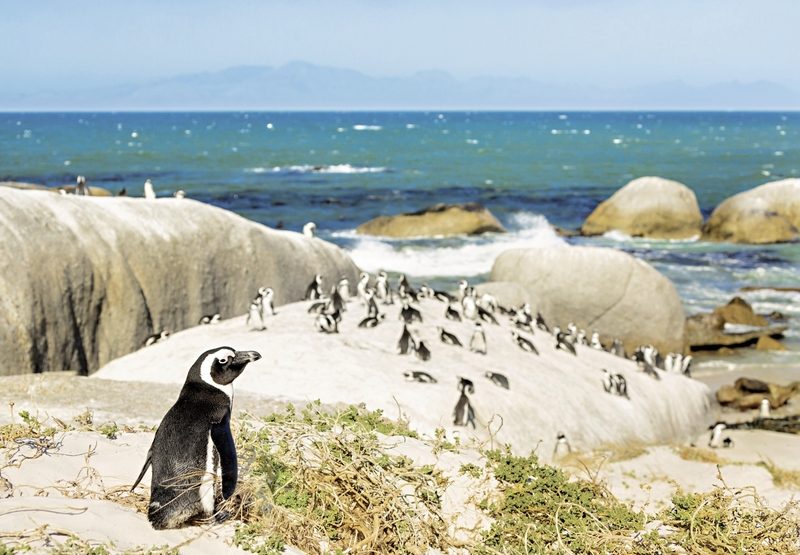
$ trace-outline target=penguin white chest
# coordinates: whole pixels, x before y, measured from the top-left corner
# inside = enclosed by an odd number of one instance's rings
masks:
[[[199,491],[200,499],[203,510],[206,516],[211,516],[214,512],[214,503],[215,499],[214,490],[214,484],[216,476],[215,451],[213,441],[209,432],[207,438],[207,445],[205,471],[201,480]]]

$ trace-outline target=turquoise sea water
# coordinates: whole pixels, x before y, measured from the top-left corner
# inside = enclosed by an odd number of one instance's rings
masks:
[[[28,181],[54,186],[73,182],[77,174],[85,175],[90,184],[141,195],[144,179],[151,178],[159,194],[168,195],[181,188],[189,197],[221,206],[271,226],[297,230],[310,219],[317,223],[321,236],[344,246],[364,269],[403,271],[417,279],[446,284],[458,277],[482,278],[488,272],[496,254],[509,247],[560,241],[546,223],[575,229],[598,203],[634,177],[656,175],[681,181],[693,189],[706,216],[725,197],[775,179],[800,176],[800,113],[583,113],[423,112],[291,113],[231,113],[0,113],[0,180]],[[615,236],[569,241],[618,247],[649,261],[676,283],[689,314],[719,306],[745,285],[800,286],[800,244],[754,247],[688,242],[645,241]],[[478,201],[492,210],[512,232],[506,236],[409,241],[387,241],[359,238],[352,232],[358,224],[376,215],[416,209],[438,202]],[[757,292],[744,295],[760,311],[779,310],[800,319],[800,295]],[[789,344],[800,348],[796,321],[789,337]],[[768,355],[786,364],[788,355]]]

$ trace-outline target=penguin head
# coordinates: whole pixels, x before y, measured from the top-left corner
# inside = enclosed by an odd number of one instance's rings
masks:
[[[230,347],[220,347],[204,352],[197,360],[190,371],[186,381],[201,381],[225,392],[230,395],[225,386],[229,386],[244,370],[249,363],[260,359],[261,355],[255,351],[237,351]]]

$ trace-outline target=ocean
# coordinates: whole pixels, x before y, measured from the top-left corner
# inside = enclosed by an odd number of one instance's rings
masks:
[[[756,353],[706,360],[700,366],[708,371],[739,369],[747,365],[795,368],[800,365],[800,294],[765,291],[738,293],[743,286],[800,286],[800,244],[755,247],[690,241],[651,241],[612,234],[597,238],[559,238],[548,224],[576,229],[597,204],[636,176],[655,175],[680,181],[694,190],[705,216],[726,197],[772,180],[800,176],[800,112],[758,112],[327,112],[323,113],[203,112],[199,113],[0,113],[0,180],[26,181],[53,186],[72,184],[80,173],[90,184],[141,196],[143,180],[150,178],[161,196],[183,188],[189,197],[228,209],[266,225],[299,231],[308,220],[317,222],[319,235],[345,248],[364,270],[404,272],[414,280],[451,288],[459,278],[485,279],[497,254],[510,247],[563,242],[608,246],[624,250],[651,263],[674,282],[689,314],[710,310],[739,293],[760,312],[780,311],[790,316],[789,353]],[[355,226],[377,215],[420,209],[430,204],[477,201],[490,209],[510,231],[507,235],[390,241],[356,236]]]

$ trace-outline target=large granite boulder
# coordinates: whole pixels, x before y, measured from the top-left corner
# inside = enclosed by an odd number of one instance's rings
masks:
[[[275,231],[218,208],[190,200],[166,199],[99,198],[55,195],[47,192],[0,189],[0,375],[63,370],[90,373],[107,362],[141,347],[146,336],[163,329],[174,331],[196,325],[202,315],[219,312],[224,318],[245,313],[258,286],[273,286],[278,304],[299,300],[316,272],[324,275],[328,286],[344,274],[355,284],[358,270],[345,253],[330,243],[289,232]]]
[[[590,333],[596,329],[605,343],[619,337],[628,351],[642,344],[652,344],[662,352],[684,352],[684,314],[681,301],[673,284],[648,264],[623,252],[607,248],[563,246],[545,248],[515,249],[504,252],[496,259],[491,274],[492,281],[513,281],[521,284],[529,292],[533,309],[541,311],[548,324],[564,328],[570,321]]]
[[[487,232],[506,232],[501,223],[484,207],[475,203],[452,205],[438,204],[413,213],[408,213],[391,216],[380,216],[358,226],[357,230],[358,234],[399,238],[481,234]]]
[[[741,243],[763,244],[793,241],[797,239],[800,226],[800,178],[791,178],[768,183],[726,199],[713,211],[704,228],[705,237],[710,240],[725,241]]]
[[[703,218],[694,192],[681,183],[657,177],[641,177],[630,182],[596,207],[584,222],[580,232],[585,235],[600,235],[612,230],[618,230],[631,236],[638,237],[673,239],[685,239],[699,236],[702,230]]]
[[[771,325],[770,321],[754,312],[751,306],[741,297],[735,297],[722,307],[715,308],[713,312],[696,314],[686,319],[686,339],[690,348],[696,350],[715,350],[731,347],[746,347],[754,345],[761,345],[762,350],[780,350],[783,345],[771,339],[781,336],[787,329],[786,325]]]

